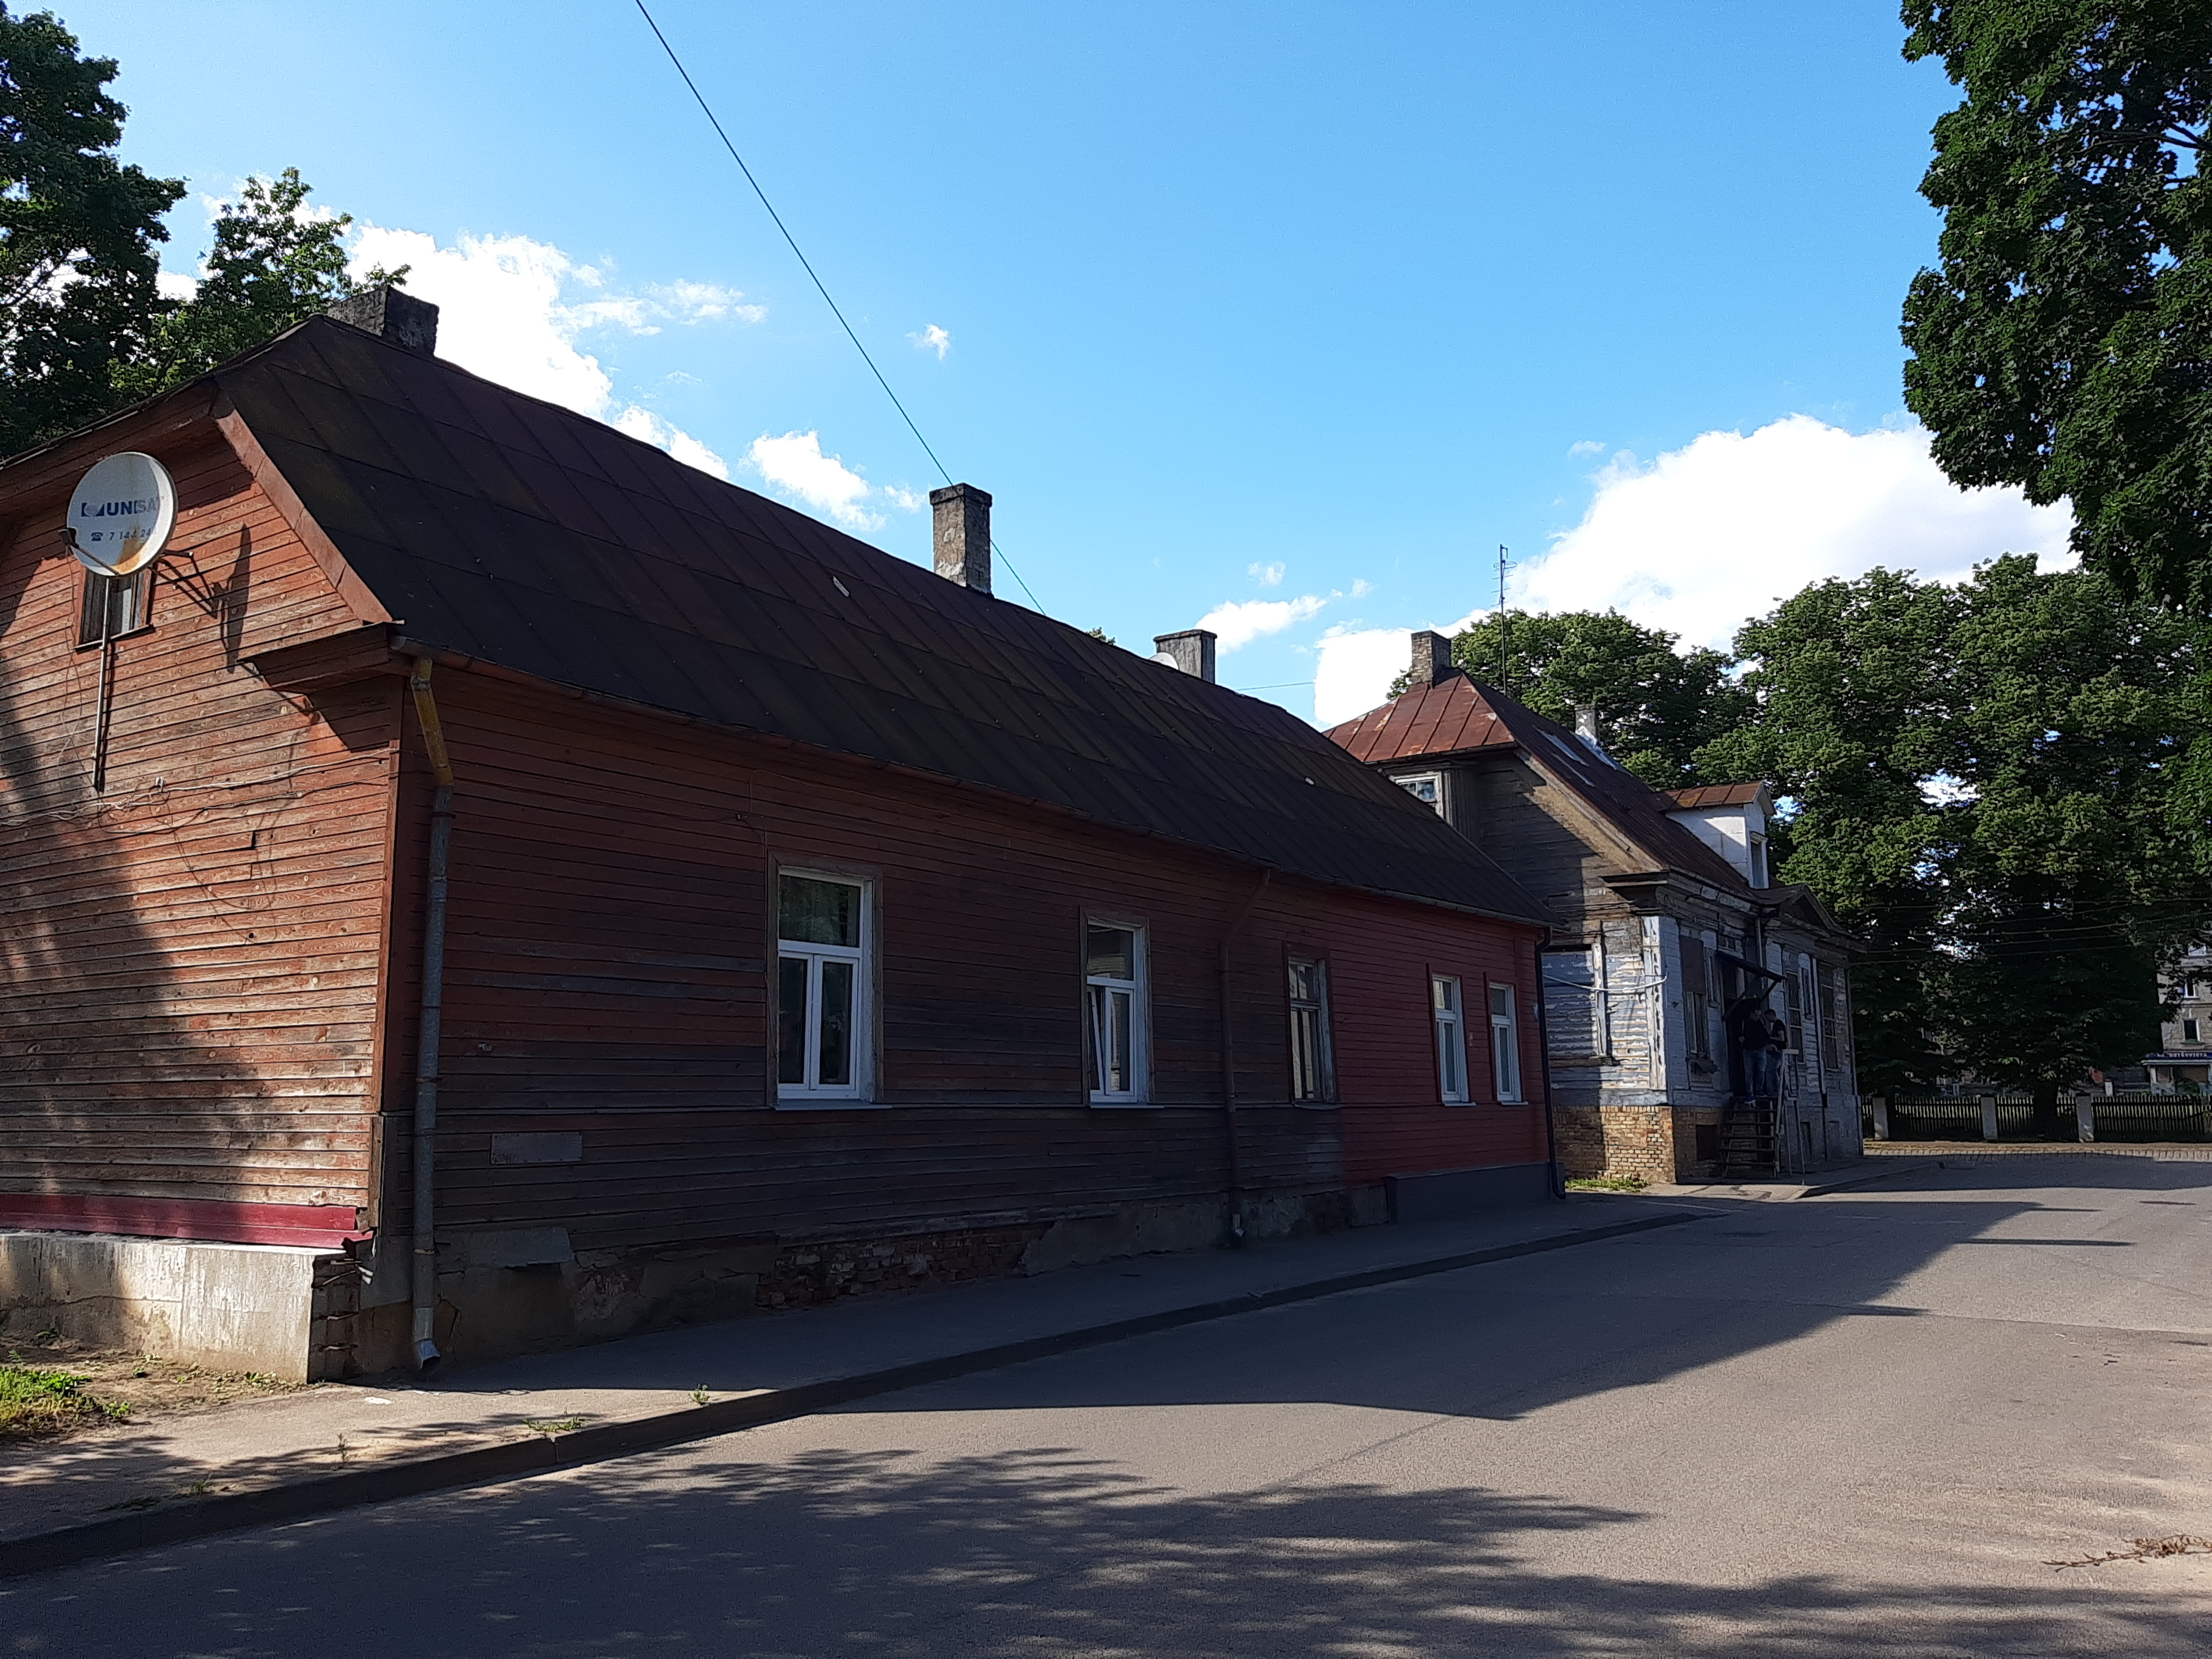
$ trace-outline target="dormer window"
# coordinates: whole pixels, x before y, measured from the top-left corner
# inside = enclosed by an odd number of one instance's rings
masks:
[[[1441,816],[1443,812],[1443,806],[1441,774],[1432,772],[1398,775],[1394,781]]]
[[[1750,884],[1755,888],[1765,888],[1771,884],[1768,864],[1766,838],[1762,835],[1752,834],[1747,836],[1748,876]]]

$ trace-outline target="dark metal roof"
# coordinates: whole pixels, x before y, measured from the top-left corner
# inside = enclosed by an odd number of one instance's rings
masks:
[[[1286,710],[1185,675],[1017,605],[972,592],[759,495],[719,481],[611,428],[327,319],[315,319],[212,374],[311,515],[410,639],[571,686],[1000,790],[1310,878],[1546,924],[1543,907],[1469,842]]]
[[[1677,871],[1728,891],[1749,893],[1748,883],[1727,860],[1670,815],[1676,802],[1605,757],[1574,734],[1502,692],[1455,672],[1434,684],[1409,690],[1391,702],[1333,729],[1328,735],[1349,753],[1374,765],[1517,747],[1663,869]],[[1723,792],[1759,786],[1718,786]]]

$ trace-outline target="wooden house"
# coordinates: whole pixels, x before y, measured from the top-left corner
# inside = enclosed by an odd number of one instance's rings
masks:
[[[1660,793],[1612,762],[1598,744],[1594,718],[1572,732],[1451,666],[1448,640],[1427,631],[1413,635],[1412,681],[1403,696],[1331,732],[1334,740],[1420,799],[1516,876],[1559,920],[1544,954],[1548,1049],[1561,1159],[1568,1173],[1674,1181],[1735,1169],[1802,1170],[1831,1167],[1862,1156],[1861,1113],[1853,1066],[1848,975],[1851,942],[1806,888],[1772,882],[1765,851],[1771,802],[1765,785],[1747,783]],[[1736,1042],[1746,1000],[1771,1006],[1788,1027],[1778,1091],[1756,1103]]]
[[[1542,907],[1449,827],[1287,712],[1212,684],[1206,638],[1169,635],[1158,659],[1117,648],[989,592],[989,497],[965,485],[936,492],[935,571],[904,562],[576,414],[489,383],[434,357],[434,307],[381,289],[167,395],[0,467],[0,890],[9,940],[0,1056],[0,1312],[82,1334],[302,1377],[562,1343],[837,1296],[1544,1195],[1551,1186],[1535,1024]],[[74,482],[113,453],[150,453],[176,481],[176,529],[148,576],[112,582],[81,569],[58,532]],[[1512,1077],[1509,1103],[1468,1078]]]

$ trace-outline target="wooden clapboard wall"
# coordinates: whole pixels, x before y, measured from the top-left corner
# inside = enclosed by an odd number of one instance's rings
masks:
[[[244,660],[267,646],[353,625],[350,612],[286,520],[209,419],[112,428],[99,439],[0,474],[0,1219],[69,1226],[83,1200],[133,1200],[139,1230],[216,1237],[288,1237],[292,1212],[313,1208],[321,1231],[344,1230],[370,1199],[379,1004],[399,683],[367,680],[312,709],[263,685]],[[58,538],[69,489],[99,453],[149,448],[169,465],[180,492],[180,517],[152,589],[151,629],[118,643],[106,791],[91,791],[100,650],[77,647],[82,573]]]
[[[1488,980],[1514,983],[1524,1010],[1522,1067],[1533,1098],[1541,1079],[1533,1026],[1534,930],[1292,880],[1268,884],[1250,866],[900,772],[613,708],[477,672],[443,671],[435,681],[457,775],[441,1139],[441,1226],[567,1224],[580,1249],[732,1236],[787,1236],[1058,1213],[1219,1194],[1224,1183],[1216,945],[1226,924],[1260,893],[1232,956],[1240,1129],[1248,1186],[1310,1193],[1413,1170],[1541,1158],[1540,1109],[1488,1104],[1487,1026],[1470,1018],[1470,1056],[1485,1104],[1438,1105],[1426,999],[1431,969],[1461,974],[1475,1007]],[[769,872],[786,864],[864,872],[878,883],[881,1110],[775,1109],[766,1069]],[[1081,1074],[1081,927],[1087,909],[1148,926],[1155,1109],[1091,1109]],[[1341,1107],[1289,1104],[1286,953],[1328,958]],[[412,896],[400,898],[386,1103],[404,1115],[412,1054]],[[401,872],[419,860],[427,786],[414,738],[406,744]],[[516,1164],[495,1158],[495,1138],[524,1134],[574,1149],[574,1162]],[[398,1133],[390,1179],[404,1182]]]

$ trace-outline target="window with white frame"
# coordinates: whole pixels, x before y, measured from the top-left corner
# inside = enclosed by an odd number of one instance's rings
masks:
[[[1445,1103],[1463,1103],[1468,1100],[1461,981],[1454,976],[1431,975],[1432,1010],[1441,1097]]]
[[[1502,1103],[1517,1103],[1522,1100],[1521,1071],[1514,988],[1510,986],[1491,985],[1488,988],[1493,1077],[1498,1098]]]
[[[806,872],[786,871],[779,878],[777,1023],[779,1099],[786,1103],[866,1098],[870,1035],[869,926],[866,884],[855,878]]]
[[[1085,1024],[1090,1100],[1096,1104],[1137,1104],[1146,1099],[1145,965],[1145,932],[1142,927],[1091,920],[1085,926]]]
[[[1321,961],[1292,959],[1288,963],[1288,989],[1290,1016],[1291,1099],[1301,1102],[1326,1103],[1334,1098],[1332,1059],[1330,1048],[1326,963]]]
[[[1441,816],[1444,812],[1441,775],[1437,773],[1398,775],[1394,781]]]

